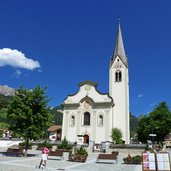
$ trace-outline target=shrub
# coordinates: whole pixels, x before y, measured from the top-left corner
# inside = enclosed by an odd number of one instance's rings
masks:
[[[142,156],[138,155],[134,156],[132,158],[132,164],[141,164],[142,160]]]
[[[42,143],[37,144],[39,149],[43,147],[52,148],[53,144],[47,143],[47,141],[45,141]]]
[[[122,135],[122,134],[121,130],[117,128],[113,128],[112,130],[111,137],[113,141],[117,144],[123,144]]]
[[[26,146],[26,142],[20,142],[19,145],[21,147],[25,147]],[[30,143],[29,141],[28,148],[31,149],[32,145],[31,141]]]
[[[82,155],[86,157],[88,156],[88,153],[81,145],[80,149],[77,150],[76,154]]]
[[[60,145],[58,145],[58,149],[68,149],[69,150],[73,148],[73,145],[72,144],[68,144],[68,142],[65,136],[64,139]]]

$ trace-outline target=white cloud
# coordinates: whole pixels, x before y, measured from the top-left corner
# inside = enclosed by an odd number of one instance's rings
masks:
[[[16,70],[15,74],[19,77],[22,73],[20,70]]]
[[[17,69],[12,76],[13,77],[20,78],[20,75],[23,73],[21,71]]]
[[[39,73],[43,72],[42,69],[38,69],[38,72],[41,72]]]
[[[139,94],[138,97],[138,98],[142,98],[143,96],[143,94]]]
[[[156,104],[154,101],[151,105],[150,103],[150,106],[155,106]]]
[[[9,48],[2,48],[4,49],[0,49],[0,67],[6,66],[7,65],[17,68],[21,68],[31,70],[33,70],[37,68],[40,68],[40,65],[38,61],[35,61],[31,59],[26,57],[23,53],[15,49],[13,50]]]

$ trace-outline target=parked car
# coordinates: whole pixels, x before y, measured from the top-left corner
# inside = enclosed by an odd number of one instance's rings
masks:
[[[50,142],[51,141],[55,141],[56,139],[56,135],[57,137],[56,132],[55,134],[51,134],[49,137]]]
[[[169,141],[164,141],[163,144],[164,145],[167,147],[171,147],[171,139],[170,141],[168,140]]]

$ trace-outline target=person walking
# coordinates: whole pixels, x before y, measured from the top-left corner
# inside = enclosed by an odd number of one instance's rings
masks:
[[[41,168],[46,168],[47,160],[47,158],[49,153],[49,149],[46,147],[45,146],[42,150],[42,156],[39,166],[39,168],[43,167]]]

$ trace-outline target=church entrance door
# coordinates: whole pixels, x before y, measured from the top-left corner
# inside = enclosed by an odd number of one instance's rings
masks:
[[[84,144],[89,144],[89,137],[86,133],[83,137],[84,139]]]

